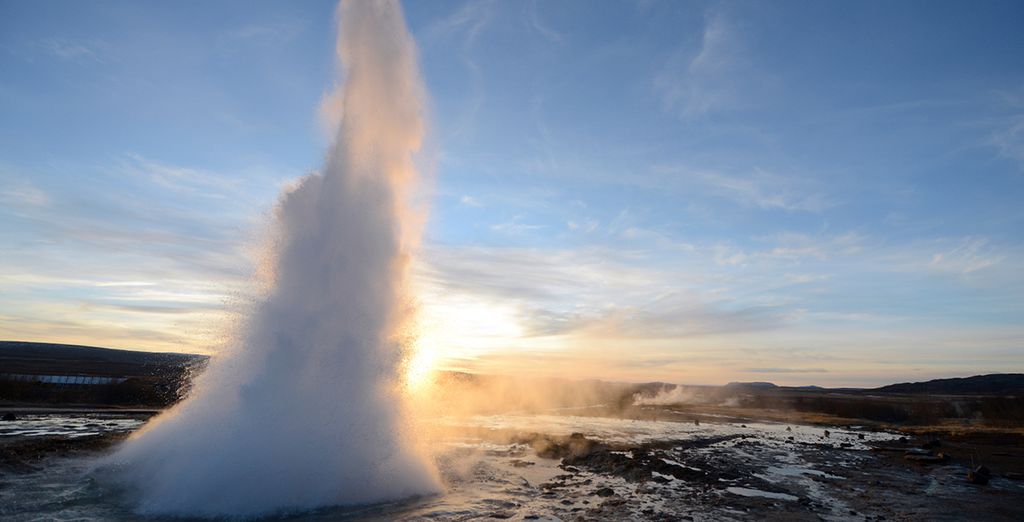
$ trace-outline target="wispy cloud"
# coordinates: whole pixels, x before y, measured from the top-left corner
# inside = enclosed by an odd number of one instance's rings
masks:
[[[109,60],[109,47],[104,41],[95,39],[83,40],[60,38],[46,38],[35,42],[34,47],[43,50],[51,56],[61,60],[71,61],[83,65],[93,63],[106,64]]]
[[[459,198],[459,203],[461,206],[468,207],[481,208],[484,206],[480,201],[473,197],[469,195],[464,195]]]
[[[562,35],[548,26],[542,21],[540,13],[538,11],[538,6],[539,2],[536,0],[530,0],[524,7],[524,14],[529,28],[546,39],[552,42],[559,42],[563,39]]]
[[[588,234],[597,230],[600,225],[599,221],[595,219],[581,220],[583,221],[571,220],[566,223],[567,228],[571,231]]]
[[[991,137],[991,141],[1001,155],[1018,163],[1024,169],[1024,115],[1019,115],[1012,118],[1006,126],[993,132]]]
[[[248,298],[256,290],[247,283],[253,266],[256,243],[252,228],[260,197],[243,189],[233,174],[161,163],[138,155],[127,155],[108,167],[72,165],[46,167],[80,172],[92,180],[89,185],[71,186],[54,182],[49,171],[25,171],[20,178],[5,168],[5,176],[14,180],[0,195],[5,204],[0,209],[0,241],[16,256],[0,256],[0,332],[3,337],[100,344],[141,349],[208,351],[224,337],[218,333],[233,305]],[[16,182],[31,176],[34,182]]]
[[[0,202],[12,207],[22,207],[26,206],[35,207],[45,207],[51,205],[51,199],[45,192],[28,181],[21,180],[11,182],[11,186],[0,190]]]
[[[654,84],[667,108],[678,113],[685,118],[691,118],[730,107],[737,103],[739,94],[735,83],[735,76],[741,66],[741,45],[738,33],[721,10],[712,10],[707,16],[698,49],[682,48],[675,52],[655,78]]]
[[[520,215],[516,215],[511,220],[491,225],[490,229],[496,232],[519,235],[531,231],[538,230],[546,228],[546,225],[530,224],[522,222],[523,217]]]
[[[220,38],[221,50],[229,52],[238,52],[240,46],[251,46],[255,45],[267,47],[275,47],[287,44],[299,35],[305,30],[306,25],[302,20],[280,20],[273,23],[260,24],[256,23],[237,27],[224,32]]]
[[[942,272],[949,272],[964,275],[970,274],[996,265],[1004,261],[1006,257],[995,249],[986,238],[966,237],[933,254],[928,264],[928,268]]]
[[[829,371],[823,368],[795,368],[773,367],[766,367],[762,368],[746,368],[742,370],[745,372],[753,373],[776,374],[774,373],[782,374],[805,373],[826,373]]]
[[[454,12],[433,22],[426,30],[424,39],[424,47],[428,49],[440,41],[461,36],[461,42],[459,54],[462,62],[470,76],[470,94],[465,101],[462,115],[457,124],[451,129],[451,135],[455,136],[470,133],[475,125],[477,116],[484,103],[483,75],[475,55],[476,42],[485,28],[494,16],[495,4],[494,0],[469,0]]]
[[[470,41],[475,40],[492,17],[492,9],[495,0],[469,0],[453,12],[433,22],[427,30],[427,40],[434,40],[448,37],[459,32],[464,32]]]
[[[789,211],[798,211],[819,212],[830,206],[828,200],[820,193],[808,191],[792,179],[779,176],[756,168],[745,176],[727,175],[721,173],[704,171],[695,173],[696,179],[707,186],[716,194],[746,206],[752,206],[764,209],[779,209]]]
[[[809,178],[792,176],[783,176],[763,169],[757,168],[738,173],[727,173],[713,170],[697,169],[676,165],[657,165],[651,168],[655,180],[662,186],[699,189],[710,195],[730,201],[745,207],[767,210],[781,210],[791,212],[821,212],[836,205],[815,182]]]
[[[1016,162],[1024,170],[1024,88],[999,92],[997,104],[999,111],[1003,116],[997,119],[989,138],[989,143],[998,151],[1000,155]]]

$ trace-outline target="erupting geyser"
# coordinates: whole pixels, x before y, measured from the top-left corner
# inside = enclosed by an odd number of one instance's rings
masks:
[[[142,512],[207,516],[244,516],[338,504],[377,502],[435,491],[439,487],[434,468],[416,449],[405,426],[399,388],[412,303],[407,284],[410,255],[418,240],[420,220],[408,202],[418,177],[412,160],[422,137],[422,90],[413,40],[407,30],[397,0],[344,2],[339,10],[341,24],[337,52],[346,73],[342,92],[332,99],[339,100],[342,117],[322,173],[306,177],[297,188],[284,195],[279,203],[269,291],[254,307],[231,352],[214,358],[189,398],[125,443],[110,460],[120,477],[137,492]]]

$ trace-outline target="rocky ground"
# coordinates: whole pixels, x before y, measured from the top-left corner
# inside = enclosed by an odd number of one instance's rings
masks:
[[[863,428],[809,426],[735,421],[726,423],[705,421],[684,437],[610,442],[582,433],[555,436],[536,433],[512,434],[495,429],[490,436],[477,432],[475,436],[496,442],[483,459],[477,454],[472,474],[446,473],[453,494],[470,496],[467,491],[488,489],[485,484],[500,484],[508,494],[499,508],[488,510],[483,501],[498,499],[495,489],[463,503],[477,508],[450,514],[461,520],[486,515],[494,518],[578,520],[1015,520],[1024,519],[1024,483],[1018,469],[1024,450],[1020,439],[983,433],[975,436],[963,433],[942,440],[934,432],[914,435]],[[968,475],[983,464],[989,471],[975,474],[973,484]],[[529,480],[522,470],[531,470],[539,480]],[[426,510],[416,515],[438,515],[444,512]],[[544,478],[542,470],[553,471]],[[442,469],[459,469],[451,464]]]
[[[933,430],[907,434],[858,426],[814,426],[735,419],[688,422],[562,416],[549,418],[490,417],[477,419],[436,445],[438,464],[449,490],[443,495],[384,505],[328,509],[285,518],[299,520],[818,520],[1024,520],[1024,484],[1021,473],[1024,451],[1021,440],[1002,433],[940,433]],[[0,516],[13,520],[36,520],[60,514],[84,520],[101,520],[131,512],[124,506],[110,506],[111,499],[93,484],[80,464],[127,436],[123,430],[96,434],[0,436]],[[65,496],[57,502],[33,492],[40,482]],[[976,473],[973,484],[967,474],[982,464],[989,474]],[[518,429],[530,420],[529,431]]]

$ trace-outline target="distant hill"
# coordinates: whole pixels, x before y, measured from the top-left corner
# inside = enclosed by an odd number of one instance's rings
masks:
[[[175,353],[156,353],[72,345],[11,341],[0,341],[0,403],[8,407],[42,406],[79,407],[128,407],[161,408],[169,406],[184,396],[188,389],[192,374],[209,360],[205,356]]]
[[[13,341],[0,341],[0,373],[43,375],[58,375],[71,374],[120,377],[125,376],[160,376],[170,369],[176,369],[204,363],[208,357],[193,354],[144,352],[74,345]]]
[[[775,384],[770,382],[730,382],[724,387],[729,388],[752,389],[758,389],[762,390],[769,389],[775,389],[779,387]]]
[[[1016,373],[1006,373],[1004,374],[995,374],[981,375],[963,378],[936,379],[924,382],[893,384],[868,391],[881,393],[920,394],[964,395],[1024,395],[1024,374]]]

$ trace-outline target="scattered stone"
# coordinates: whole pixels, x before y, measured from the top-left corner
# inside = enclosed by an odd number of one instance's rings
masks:
[[[830,436],[830,431],[826,429],[823,432],[825,438],[829,438]]]
[[[609,487],[604,487],[596,490],[594,494],[600,497],[607,497],[611,496],[615,494],[614,490]]]
[[[8,412],[10,413],[5,413],[0,420],[5,421],[15,421],[17,420],[17,416],[13,413]]]

